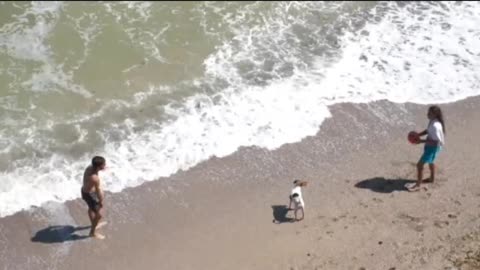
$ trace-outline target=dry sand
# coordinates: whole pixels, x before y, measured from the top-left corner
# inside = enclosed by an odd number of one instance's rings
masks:
[[[342,104],[331,107],[333,117],[323,123],[317,135],[306,138],[298,143],[285,145],[273,151],[251,147],[241,149],[231,156],[211,159],[187,171],[114,194],[108,193],[106,219],[110,223],[100,230],[108,237],[102,241],[83,237],[89,232],[75,227],[88,225],[85,205],[80,199],[61,204],[54,203],[0,219],[0,269],[207,269],[433,269],[479,269],[479,227],[480,183],[479,179],[480,148],[477,140],[480,129],[480,98],[476,97],[441,106],[446,117],[447,143],[438,160],[438,175],[435,183],[423,185],[428,189],[415,193],[408,193],[403,186],[415,178],[415,164],[422,152],[422,147],[408,144],[405,135],[411,130],[420,130],[425,127],[427,106],[408,104],[395,104],[384,101],[367,104]],[[300,222],[291,223],[292,212],[285,214],[290,189],[294,178],[309,180],[311,184],[303,190],[306,206],[306,219]]]

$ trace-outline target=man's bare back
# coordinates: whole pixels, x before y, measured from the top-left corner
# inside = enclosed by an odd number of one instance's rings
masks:
[[[98,176],[98,172],[95,170],[93,168],[90,164],[85,170],[83,178],[83,182],[82,191],[86,193],[90,193],[95,191],[95,187],[98,182],[99,178]]]

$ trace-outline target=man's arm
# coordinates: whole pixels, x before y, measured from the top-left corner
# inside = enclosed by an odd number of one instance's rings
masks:
[[[100,187],[100,180],[98,176],[97,175],[93,175],[95,176],[92,176],[95,189],[97,196],[99,198],[99,202],[103,207],[103,201],[104,199],[103,192]]]

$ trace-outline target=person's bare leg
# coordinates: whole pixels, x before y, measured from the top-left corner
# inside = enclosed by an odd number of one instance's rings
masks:
[[[288,210],[292,210],[291,207],[292,201],[291,197],[290,199],[288,209]]]
[[[422,184],[423,175],[423,171],[424,163],[420,160],[417,164],[417,180],[416,184],[408,188],[409,191],[416,191],[420,190],[421,182]]]
[[[102,217],[101,213],[101,209],[99,209],[95,214],[95,216],[93,220],[92,227],[90,232],[90,236],[99,239],[103,239],[106,237],[96,232],[97,226]]]
[[[293,221],[298,221],[297,216],[297,214],[298,208],[295,208],[294,213],[295,220]]]
[[[435,179],[435,165],[436,164],[433,163],[429,164],[430,174],[430,178],[429,182],[432,183],[434,183]]]
[[[93,223],[95,215],[94,211],[93,211],[90,209],[88,209],[88,215],[92,226],[93,224]]]

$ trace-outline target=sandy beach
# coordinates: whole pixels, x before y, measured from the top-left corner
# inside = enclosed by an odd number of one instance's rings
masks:
[[[479,96],[454,103],[441,105],[446,119],[446,146],[439,156],[437,182],[423,185],[427,189],[414,193],[407,192],[403,185],[416,179],[415,165],[422,152],[422,146],[407,144],[406,135],[410,130],[423,130],[427,123],[427,105],[399,104],[383,101],[366,104],[341,104],[331,107],[332,116],[323,123],[317,135],[305,138],[301,142],[285,145],[273,151],[252,147],[242,148],[232,155],[222,158],[213,158],[186,171],[113,194],[107,192],[105,220],[109,223],[100,231],[108,237],[103,241],[86,238],[88,222],[84,201],[76,200],[62,204],[54,203],[0,219],[0,269],[218,269],[391,269],[480,269],[478,244],[480,223],[478,210],[480,194],[479,170],[480,154],[477,138],[480,130]],[[294,213],[285,211],[294,178],[311,181],[304,191],[306,218],[300,222],[289,222]]]

